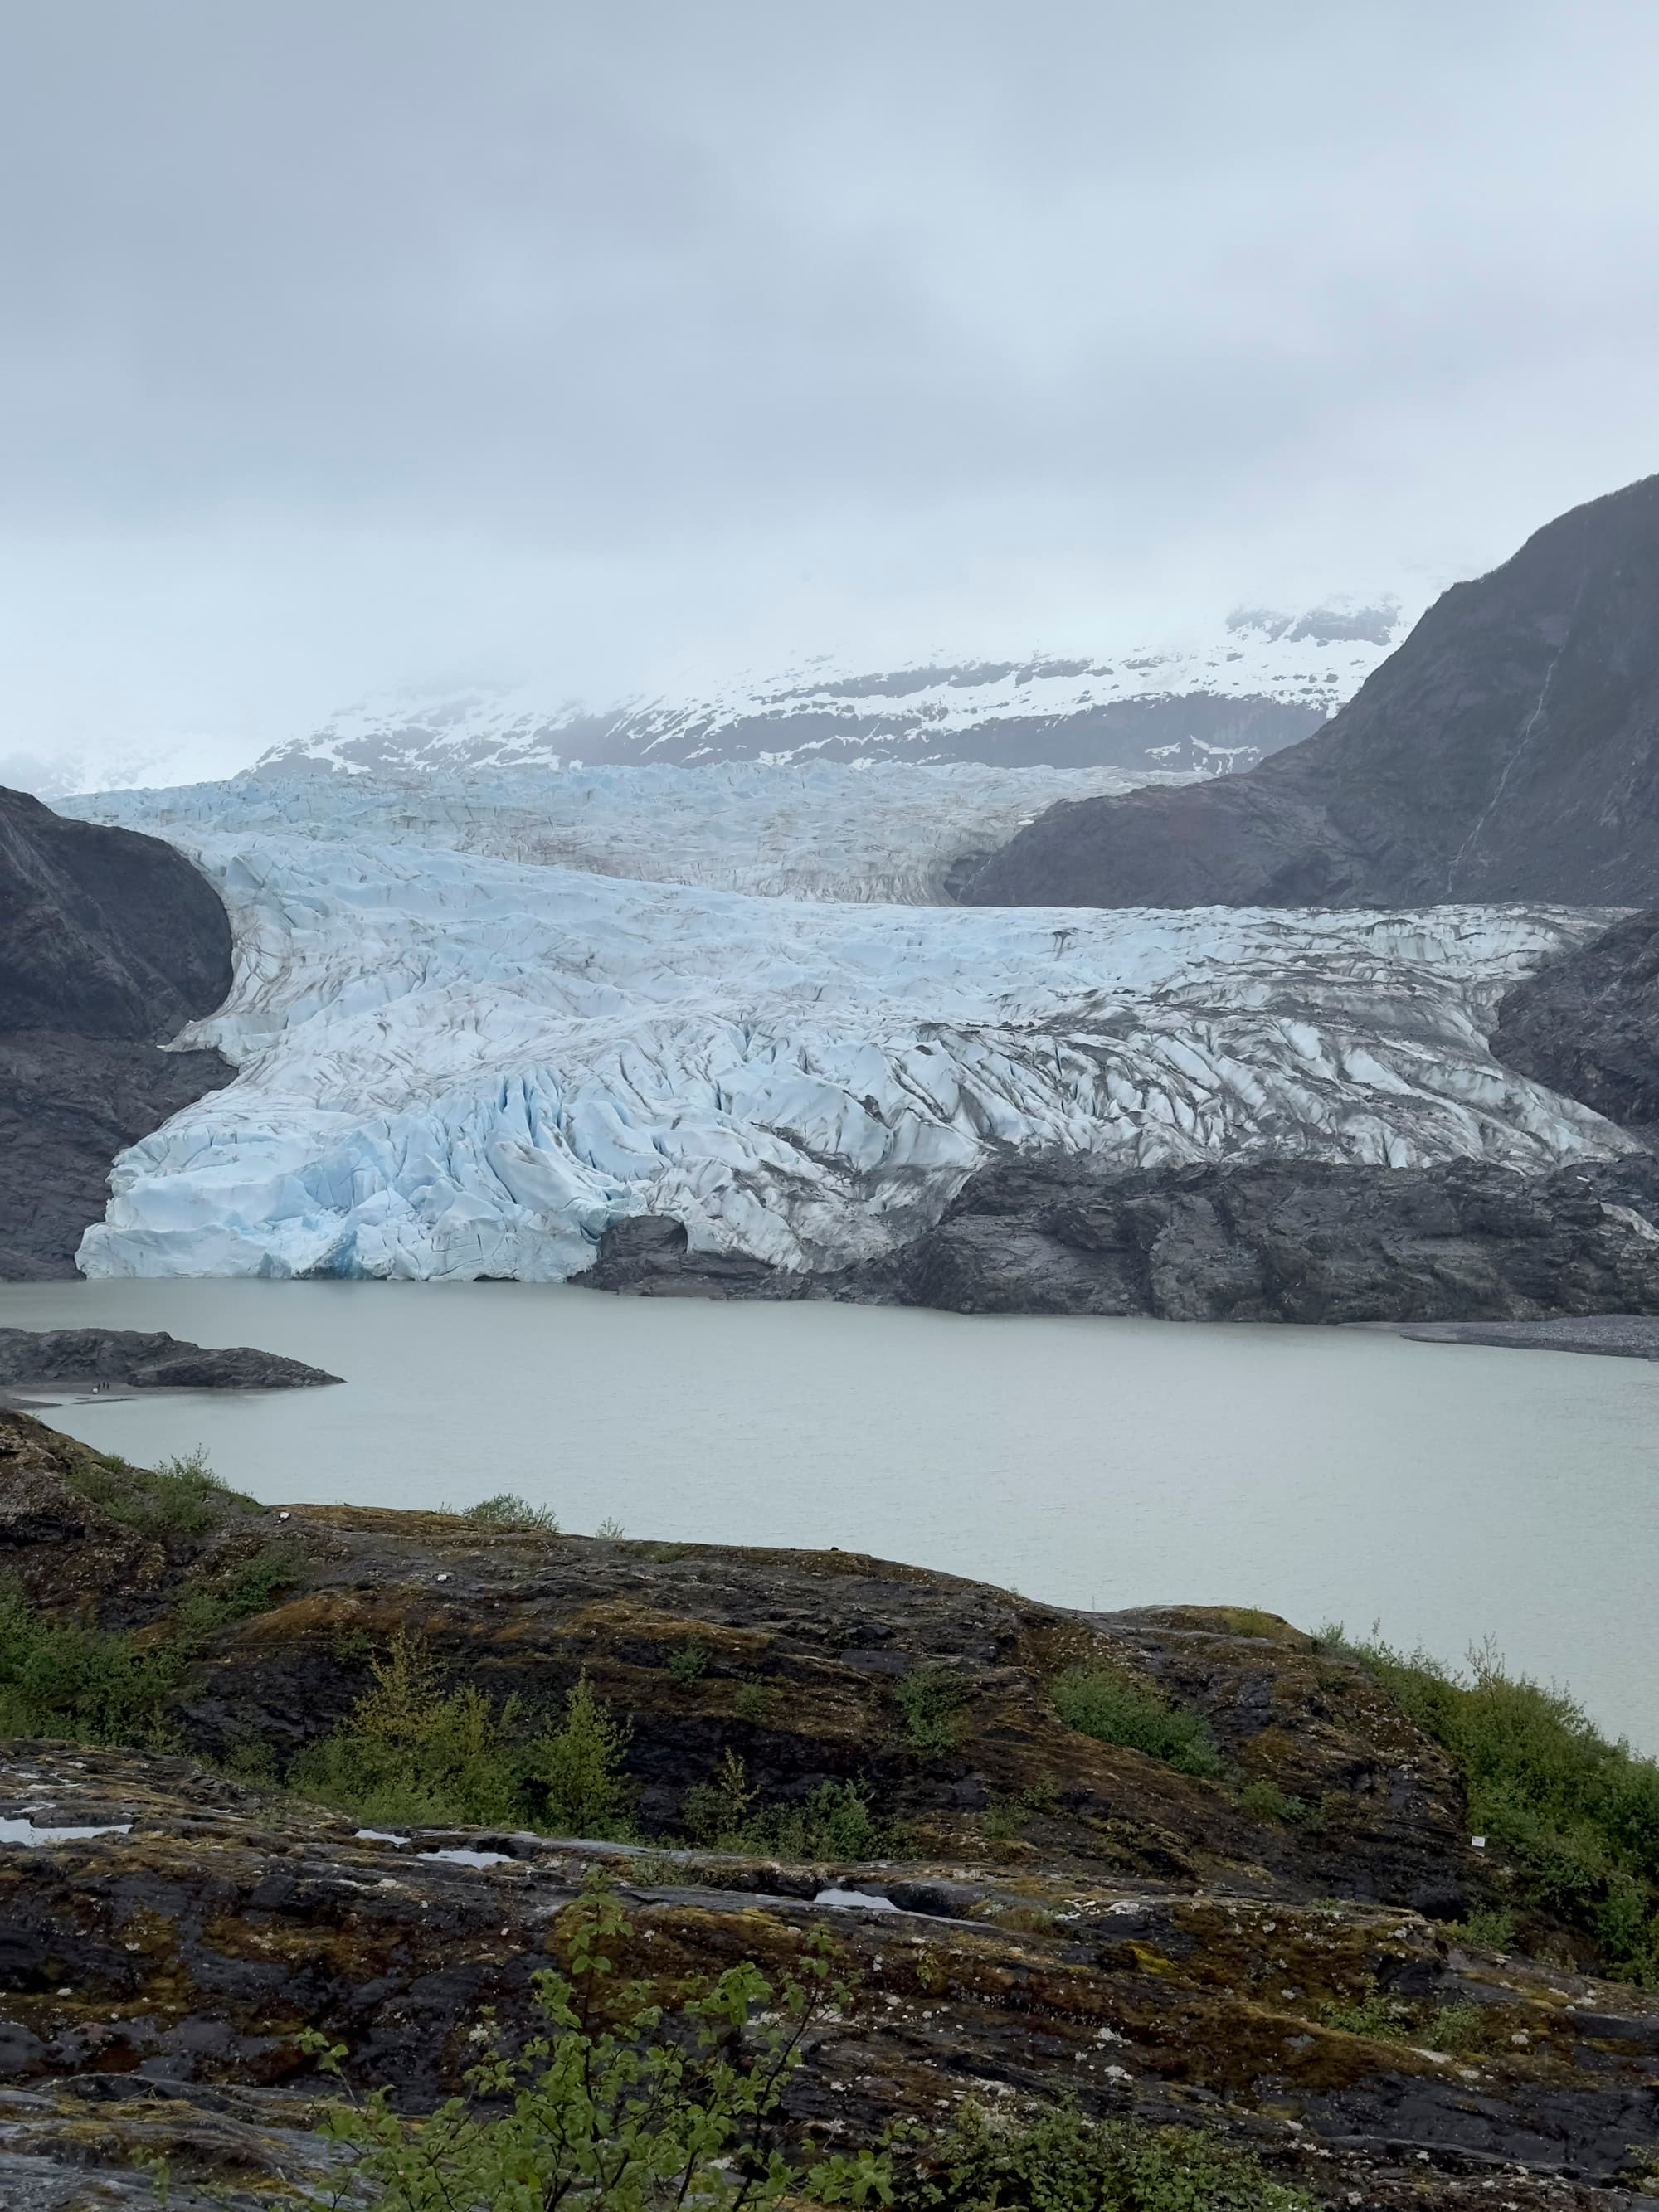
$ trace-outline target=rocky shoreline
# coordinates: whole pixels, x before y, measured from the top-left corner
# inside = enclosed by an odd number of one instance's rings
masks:
[[[612,1227],[580,1285],[628,1294],[838,1300],[971,1313],[1078,1314],[1299,1323],[1517,1322],[1585,1315],[1659,1314],[1659,1161],[1645,1152],[1530,1177],[1478,1162],[1400,1170],[1280,1161],[1122,1175],[1086,1155],[1059,1154],[997,1161],[970,1178],[938,1224],[885,1260],[817,1275],[776,1270],[741,1256],[692,1253],[678,1223],[650,1216]]]
[[[969,2093],[1014,2116],[1057,2106],[1236,2142],[1317,2205],[1634,2208],[1648,2148],[1659,2157],[1659,2021],[1650,1995],[1601,1971],[1591,1923],[1557,1911],[1492,1838],[1471,1836],[1466,1778],[1361,1654],[1253,1609],[1166,1607],[1087,1614],[870,1556],[562,1536],[522,1518],[297,1505],[280,1510],[200,1487],[181,1516],[175,1491],[18,1414],[0,1413],[0,1559],[15,1592],[0,1643],[0,1693],[18,1711],[17,1639],[68,1632],[149,1656],[141,1689],[170,1750],[33,1740],[0,1744],[0,2198],[18,2212],[160,2202],[134,2157],[167,2156],[173,2207],[265,2203],[330,2157],[313,2130],[323,2083],[296,2037],[310,2027],[347,2046],[349,2078],[418,2112],[455,2087],[481,2008],[521,2033],[535,1971],[558,1956],[586,1881],[607,1872],[628,1922],[623,1970],[659,1978],[791,1960],[815,1929],[833,1937],[856,1993],[812,2035],[787,2095],[788,2127],[836,2146],[872,2142],[896,2118],[933,2123]],[[580,1689],[611,1714],[635,1841],[574,1840],[551,1820],[362,1817],[284,1787],[362,1708],[399,1648],[435,1698],[477,1694],[479,1713],[559,1711]],[[1149,1750],[1114,1740],[1063,1693],[1078,1680],[1112,1684],[1171,1730]],[[812,1825],[825,1789],[857,1821]]]
[[[342,1378],[295,1359],[246,1346],[204,1347],[163,1332],[137,1332],[95,1328],[40,1331],[0,1327],[0,1394],[47,1389],[79,1390],[118,1387],[129,1390],[173,1389],[243,1390],[309,1387],[339,1382]]]

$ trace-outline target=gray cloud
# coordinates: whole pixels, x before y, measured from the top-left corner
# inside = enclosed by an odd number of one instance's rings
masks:
[[[1659,82],[1659,18],[1642,5],[1207,3],[799,5],[617,0],[600,9],[535,0],[61,0],[10,17],[1,56],[0,645],[9,667],[0,753],[91,756],[180,744],[179,763],[228,764],[368,684],[500,665],[597,694],[811,649],[892,653],[1092,643],[1135,623],[1174,626],[1233,599],[1431,584],[1491,561],[1559,507],[1653,468],[1652,368],[1659,332],[1659,208],[1650,120]]]

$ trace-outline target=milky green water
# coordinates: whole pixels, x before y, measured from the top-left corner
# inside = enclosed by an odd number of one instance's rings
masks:
[[[1571,1686],[1601,1724],[1659,1752],[1659,1367],[1636,1360],[1409,1344],[1381,1332],[1042,1318],[971,1318],[849,1307],[625,1300],[539,1285],[175,1282],[0,1285],[0,1324],[159,1328],[206,1344],[248,1343],[323,1365],[349,1378],[341,1389],[63,1404],[46,1419],[140,1462],[202,1443],[222,1475],[265,1501],[348,1499],[398,1506],[463,1504],[505,1488],[550,1504],[577,1531],[613,1516],[632,1536],[859,1548],[999,1582],[1057,1602],[1105,1607],[1169,1601],[1261,1605],[1309,1627],[1334,1618],[1453,1658],[1490,1632],[1514,1663]]]

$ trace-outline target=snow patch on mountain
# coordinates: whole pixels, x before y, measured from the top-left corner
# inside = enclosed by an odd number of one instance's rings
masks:
[[[428,768],[677,762],[689,764],[886,757],[1228,773],[1310,732],[1355,690],[1408,627],[1395,601],[1369,606],[1342,601],[1296,616],[1264,609],[1237,610],[1218,635],[1195,641],[1137,646],[1108,657],[1035,657],[860,672],[825,661],[775,678],[750,677],[680,696],[637,698],[603,710],[532,686],[393,691],[374,696],[262,757],[255,772],[364,773]]]
[[[524,864],[568,866],[627,878],[700,884],[760,896],[905,903],[939,902],[952,862],[1003,844],[1047,805],[1191,778],[1146,770],[1013,769],[963,763],[925,769],[882,760],[855,766],[814,762],[792,767],[744,763],[712,768],[456,769],[326,779],[301,775],[100,795],[70,802],[63,811],[167,837],[199,833],[233,823],[239,830],[456,851]]]
[[[1531,1169],[1629,1148],[1612,1126],[1496,1064],[1484,1042],[1498,996],[1549,953],[1593,936],[1607,916],[1541,908],[1441,908],[1418,914],[1007,910],[819,903],[614,878],[407,842],[357,842],[242,828],[233,819],[167,831],[223,891],[237,939],[235,985],[225,1006],[178,1041],[219,1047],[240,1074],[120,1157],[106,1221],[86,1232],[79,1262],[89,1275],[304,1274],[559,1279],[582,1270],[610,1222],[647,1212],[684,1221],[692,1247],[817,1269],[878,1255],[933,1221],[973,1168],[994,1152],[1060,1146],[1131,1168],[1218,1158],[1297,1157],[1405,1165],[1466,1156]]]

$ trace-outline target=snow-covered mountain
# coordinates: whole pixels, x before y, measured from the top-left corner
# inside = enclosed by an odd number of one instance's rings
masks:
[[[76,812],[158,829],[198,860],[224,896],[236,938],[235,982],[227,1004],[178,1042],[218,1046],[240,1073],[119,1158],[107,1218],[84,1237],[79,1263],[91,1274],[302,1273],[561,1279],[584,1268],[609,1223],[647,1212],[683,1221],[693,1247],[815,1268],[877,1255],[934,1220],[974,1167],[1001,1150],[1088,1152],[1125,1167],[1276,1156],[1405,1165],[1466,1156],[1531,1169],[1629,1149],[1613,1126],[1497,1064],[1484,1042],[1499,995],[1553,951],[1588,940],[1608,916],[1548,908],[1441,908],[1419,913],[1092,912],[819,902],[614,876],[458,846],[464,778],[395,791],[330,778],[304,807],[284,787],[245,777],[191,792],[82,799]],[[893,766],[881,774],[750,769],[749,782],[787,787],[796,815],[771,802],[782,881],[823,828],[847,892],[862,869],[894,873],[878,831],[907,814],[963,813],[957,774]],[[657,817],[633,849],[669,851],[687,820],[687,777],[640,772],[594,806]],[[750,848],[756,817],[711,805],[696,836]],[[550,779],[520,774],[512,836],[524,836]],[[846,793],[868,787],[876,811],[849,813]]]
[[[309,734],[274,747],[255,765],[257,773],[385,773],[437,767],[695,763],[879,759],[1218,772],[1244,767],[1312,732],[1355,690],[1409,626],[1392,599],[1369,606],[1340,602],[1293,616],[1262,609],[1238,610],[1216,635],[1190,644],[1134,648],[1107,659],[1036,658],[860,673],[822,664],[771,679],[744,679],[695,697],[636,699],[602,711],[526,687],[386,693],[360,702]]]

